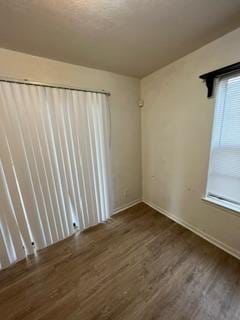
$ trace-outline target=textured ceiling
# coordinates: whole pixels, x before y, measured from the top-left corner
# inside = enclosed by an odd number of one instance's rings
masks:
[[[138,77],[142,77],[194,50],[224,34],[240,26],[240,0],[87,0],[0,0],[0,47],[11,49],[53,59]]]

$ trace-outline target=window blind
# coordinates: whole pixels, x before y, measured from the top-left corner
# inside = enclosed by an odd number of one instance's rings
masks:
[[[234,74],[236,75],[226,76],[218,81],[217,94],[214,119],[212,139],[207,188],[207,196],[215,197],[236,205],[240,205],[240,74]]]
[[[97,93],[12,83],[0,82],[0,202],[1,206],[0,215],[0,269],[33,253],[37,250],[46,247],[71,235],[77,230],[82,230],[108,219],[112,213],[111,204],[110,143],[110,117],[106,95]]]

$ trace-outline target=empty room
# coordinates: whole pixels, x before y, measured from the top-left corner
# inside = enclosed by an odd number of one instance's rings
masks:
[[[0,0],[0,320],[240,320],[240,0]]]

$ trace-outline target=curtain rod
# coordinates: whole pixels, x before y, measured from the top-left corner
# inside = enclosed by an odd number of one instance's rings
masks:
[[[62,85],[58,84],[54,84],[38,82],[33,81],[26,79],[21,80],[17,79],[15,79],[0,77],[0,82],[5,82],[21,84],[37,86],[41,86],[45,87],[63,89],[76,91],[89,92],[103,94],[109,96],[111,95],[111,93],[107,91],[103,90],[97,90],[87,89],[70,86]]]
[[[208,91],[208,97],[212,97],[214,86],[214,82],[215,78],[228,74],[239,71],[240,69],[240,62],[239,62],[232,64],[219,69],[200,75],[199,78],[205,80]]]

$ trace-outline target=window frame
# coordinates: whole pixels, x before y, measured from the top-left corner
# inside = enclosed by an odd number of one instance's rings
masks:
[[[214,129],[216,113],[217,108],[216,110],[217,97],[220,84],[221,80],[225,78],[228,78],[235,77],[237,73],[240,77],[240,72],[235,72],[231,75],[229,74],[215,79],[216,83],[215,84],[214,105],[214,110],[211,129],[211,140],[209,152],[207,174],[205,187],[204,194],[201,199],[211,205],[224,209],[227,211],[232,213],[240,217],[240,204],[229,201],[226,199],[216,196],[208,191],[209,179],[209,175],[212,156],[213,142]]]

